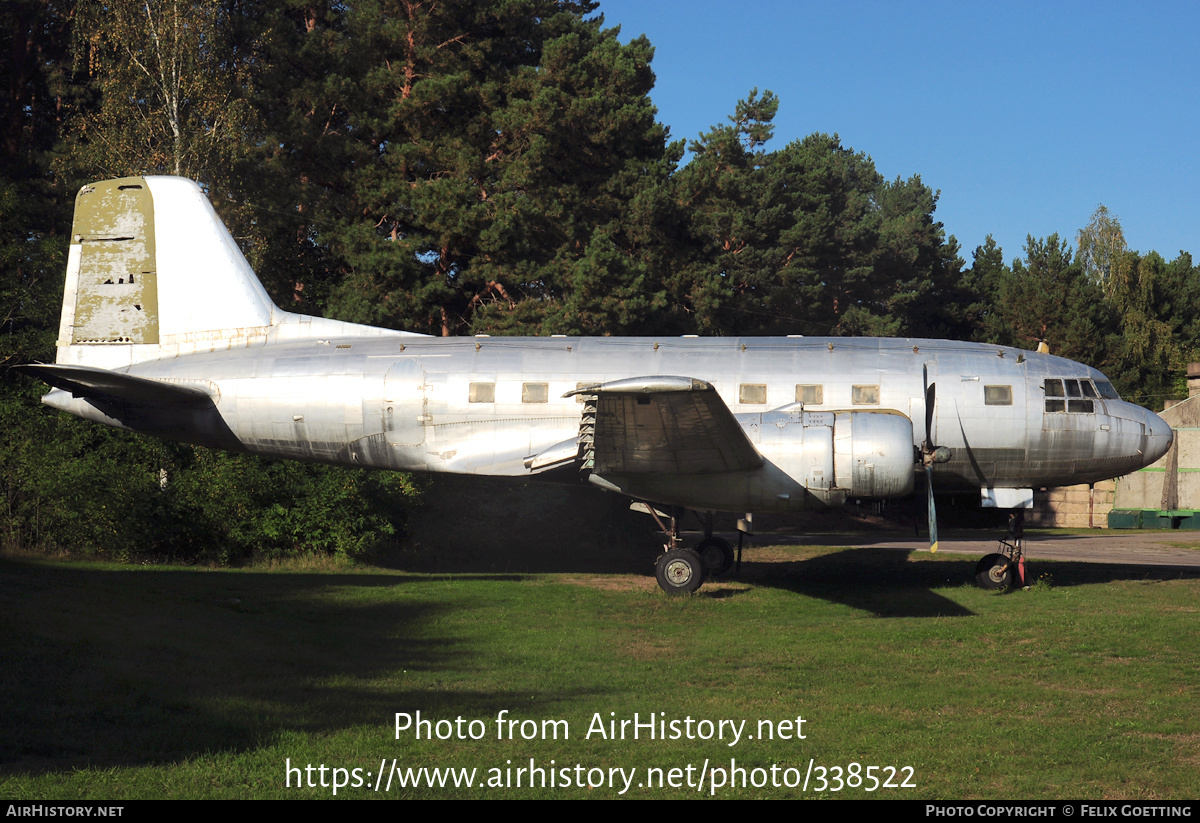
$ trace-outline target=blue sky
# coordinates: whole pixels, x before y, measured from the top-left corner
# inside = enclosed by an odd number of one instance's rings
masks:
[[[1072,242],[1101,202],[1120,220],[1130,247],[1174,258],[1181,249],[1200,257],[1200,3],[1025,2],[820,2],[676,0],[600,0],[607,27],[620,25],[622,43],[644,33],[656,48],[653,67],[657,80],[651,96],[674,139],[692,139],[727,118],[753,87],[774,92],[781,102],[769,151],[814,132],[838,133],[844,146],[869,154],[885,178],[920,176],[929,187],[941,191],[936,216],[959,241],[965,261],[990,232],[1009,261],[1022,254],[1026,236],[1058,234]]]

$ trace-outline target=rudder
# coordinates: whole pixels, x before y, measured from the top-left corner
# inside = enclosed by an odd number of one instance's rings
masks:
[[[180,177],[152,176],[110,180],[84,186],[77,195],[64,294],[56,363],[118,370],[140,362],[195,353],[299,340],[412,335],[408,333],[287,312],[275,306],[198,184]]]
[[[161,348],[207,348],[220,341],[262,333],[286,314],[275,307],[198,185],[187,179],[171,177],[130,177],[85,185],[77,195],[60,326],[57,362],[111,368],[161,356]]]

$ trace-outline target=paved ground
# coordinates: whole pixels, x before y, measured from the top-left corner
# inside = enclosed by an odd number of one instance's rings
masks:
[[[1097,530],[1084,534],[1046,533],[1033,532],[1026,535],[1026,556],[1030,559],[1046,559],[1067,561],[1187,567],[1200,569],[1200,531],[1157,531]],[[854,534],[827,534],[813,535],[760,533],[754,537],[754,544],[763,545],[768,542],[816,544],[928,551],[927,539],[882,532],[877,534],[859,532]],[[940,537],[940,551],[981,556],[996,551],[1001,530],[984,540],[983,532],[951,532]]]

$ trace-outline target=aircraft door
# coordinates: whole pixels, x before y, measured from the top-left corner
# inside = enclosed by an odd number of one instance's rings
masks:
[[[383,431],[387,442],[394,446],[417,446],[425,442],[425,421],[427,417],[424,369],[418,361],[407,359],[398,361],[391,366],[386,373],[381,411]]]

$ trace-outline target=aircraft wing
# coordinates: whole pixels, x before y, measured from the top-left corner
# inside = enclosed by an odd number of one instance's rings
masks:
[[[212,396],[203,389],[139,377],[95,367],[51,364],[29,364],[19,368],[54,387],[65,391],[76,397],[135,407],[209,406]]]
[[[763,459],[711,384],[694,378],[673,376],[649,376],[624,379],[580,388],[566,395],[595,395],[594,471],[599,474],[711,474],[753,470],[763,465]]]

